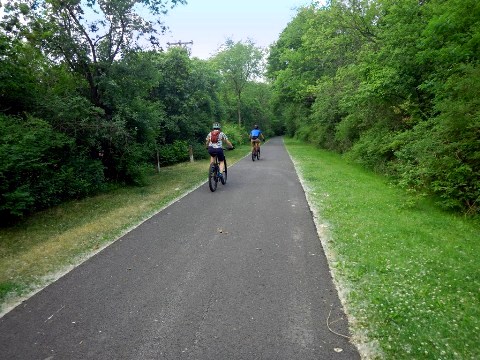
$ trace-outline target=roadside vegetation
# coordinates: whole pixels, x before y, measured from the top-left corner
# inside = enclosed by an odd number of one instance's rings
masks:
[[[30,215],[71,200],[77,200],[107,191],[113,186],[142,186],[148,169],[189,161],[188,147],[192,146],[195,157],[203,156],[203,141],[213,122],[220,122],[224,127],[235,124],[240,135],[233,140],[238,145],[244,142],[250,128],[257,123],[268,133],[274,133],[275,126],[270,104],[270,92],[266,83],[258,80],[264,70],[262,59],[265,49],[259,48],[251,41],[235,41],[228,39],[212,58],[205,60],[191,57],[188,48],[177,46],[161,49],[159,41],[166,26],[152,23],[144,18],[148,13],[161,23],[172,6],[185,6],[185,0],[146,0],[97,2],[93,1],[61,2],[27,0],[20,2],[2,1],[0,17],[0,226],[10,225]],[[93,11],[97,17],[85,16]]]
[[[478,218],[470,218],[443,211],[431,200],[415,197],[390,183],[388,179],[365,170],[356,164],[349,163],[340,155],[325,151],[297,140],[285,140],[288,150],[304,183],[308,199],[314,211],[317,223],[330,264],[352,322],[354,340],[370,358],[391,359],[479,359],[478,335],[480,330],[480,269],[478,265],[480,222]]]
[[[480,2],[476,0],[403,0],[330,0],[323,6],[317,2],[301,7],[268,49],[259,47],[251,40],[236,42],[229,38],[208,60],[191,57],[188,47],[172,46],[163,50],[159,44],[166,29],[165,14],[177,6],[189,6],[185,0],[122,1],[2,1],[0,28],[0,209],[0,226],[12,224],[30,215],[68,201],[99,194],[115,186],[143,185],[144,175],[153,165],[164,166],[189,160],[186,149],[191,145],[196,157],[201,154],[203,140],[213,121],[237,127],[243,138],[255,123],[269,135],[285,135],[299,138],[323,148],[344,154],[364,167],[389,176],[398,184],[421,197],[429,197],[446,209],[470,215],[480,211],[480,99]],[[92,11],[96,13],[95,19],[85,15]],[[153,16],[160,24],[147,21]]]
[[[270,52],[267,73],[274,90],[275,112],[284,122],[287,135],[303,139],[322,148],[342,153],[366,168],[388,175],[400,185],[421,196],[430,196],[443,208],[469,214],[480,212],[480,96],[480,2],[476,0],[401,0],[332,0],[324,7],[313,5],[301,9],[280,35]]]
[[[479,358],[479,274],[478,270],[480,194],[480,1],[476,0],[329,0],[324,7],[315,1],[299,10],[269,49],[258,48],[253,41],[226,41],[210,59],[191,58],[188,47],[159,47],[167,10],[187,5],[185,0],[81,1],[2,1],[0,33],[0,296],[4,304],[46,284],[60,272],[101,248],[203,180],[207,156],[202,143],[213,122],[220,122],[239,150],[231,153],[232,160],[246,150],[248,129],[256,123],[269,135],[285,135],[313,145],[286,141],[308,188],[309,197],[329,233],[328,248],[337,279],[346,286],[346,305],[353,318],[356,339],[361,342],[363,332],[388,358],[462,359]],[[141,16],[148,13],[160,22],[156,25]],[[99,18],[91,19],[84,15],[94,10]],[[190,148],[197,162],[188,164]]]
[[[206,182],[208,171],[208,159],[192,162],[187,162],[162,168],[159,173],[152,172],[145,177],[145,185],[116,188],[102,194],[75,201],[68,202],[33,215],[11,227],[0,228],[0,314],[4,313],[22,298],[42,288],[92,255],[114,241],[129,230],[137,226],[173,201]],[[248,153],[250,146],[244,145],[226,153],[230,166]]]

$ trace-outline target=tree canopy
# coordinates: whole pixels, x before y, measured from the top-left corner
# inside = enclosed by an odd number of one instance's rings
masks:
[[[140,16],[138,5],[146,8],[160,20],[169,6],[186,3],[182,1],[111,1],[45,1],[7,2],[0,30],[0,215],[3,221],[13,220],[69,199],[81,198],[104,190],[112,184],[141,185],[147,173],[160,167],[189,159],[188,147],[193,146],[195,158],[208,157],[203,144],[212,122],[220,121],[226,126],[236,123],[236,115],[232,114],[231,100],[238,96],[225,73],[219,70],[217,61],[191,58],[187,49],[176,46],[161,50],[156,39],[165,28],[161,22],[154,24]],[[270,121],[269,87],[252,80],[260,72],[255,67],[242,85],[242,109],[245,124],[260,122],[266,126]],[[246,141],[247,132],[243,126],[231,127],[231,138],[238,142]],[[218,55],[227,61],[229,57],[236,61],[235,52]],[[249,57],[261,50],[256,49],[241,60],[255,64]],[[237,48],[248,48],[250,44],[237,43]]]
[[[235,93],[237,105],[238,125],[242,126],[241,107],[242,94],[249,82],[253,80],[258,79],[263,75],[263,51],[258,47],[251,40],[235,42],[228,38],[220,51],[219,51],[214,60],[218,67],[227,85],[231,87]]]
[[[420,195],[429,194],[435,196],[441,204],[447,208],[478,213],[480,197],[480,110],[478,98],[480,40],[480,2],[472,0],[460,1],[373,0],[332,0],[324,7],[314,5],[302,8],[284,30],[270,50],[267,73],[272,82],[277,115],[283,119],[287,133],[307,140],[326,148],[344,153],[346,157],[373,169],[390,175],[400,183]]]

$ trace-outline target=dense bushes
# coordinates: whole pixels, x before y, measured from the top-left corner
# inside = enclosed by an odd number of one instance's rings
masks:
[[[63,201],[92,194],[103,187],[103,168],[101,162],[89,159],[86,155],[78,151],[73,140],[67,136],[56,131],[46,122],[35,118],[22,119],[0,115],[0,169],[0,218],[4,221],[58,204]]]
[[[480,209],[480,74],[480,2],[473,0],[432,1],[420,2],[414,0],[340,1],[334,0],[326,7],[310,7],[302,9],[282,33],[270,52],[269,73],[281,113],[288,133],[328,149],[343,152],[345,156],[370,168],[391,175],[396,181],[420,194],[433,195],[443,207],[472,214],[478,213]]]
[[[478,211],[480,196],[480,99],[478,95],[480,91],[480,66],[466,65],[459,73],[452,75],[442,87],[444,95],[435,99],[436,108],[438,115],[417,125],[412,129],[396,137],[402,144],[396,154],[397,161],[392,165],[402,182],[409,185],[418,190],[429,189],[441,198],[441,204],[448,208],[463,209],[471,213]]]
[[[160,146],[159,151],[159,157],[161,165],[169,165],[189,160],[189,144],[185,141],[175,140],[172,144],[164,145]]]

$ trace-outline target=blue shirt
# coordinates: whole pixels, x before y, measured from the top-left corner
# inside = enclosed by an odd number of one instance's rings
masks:
[[[257,129],[253,129],[250,134],[252,137],[256,137],[258,138],[262,132],[261,130]]]

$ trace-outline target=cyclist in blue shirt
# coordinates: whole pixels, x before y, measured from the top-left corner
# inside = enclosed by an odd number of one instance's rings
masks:
[[[252,129],[249,135],[249,136],[251,143],[252,148],[251,151],[253,152],[254,147],[257,146],[257,149],[260,148],[260,141],[261,143],[260,137],[264,142],[265,140],[265,138],[262,132],[259,128],[258,125],[254,125],[254,129]]]

